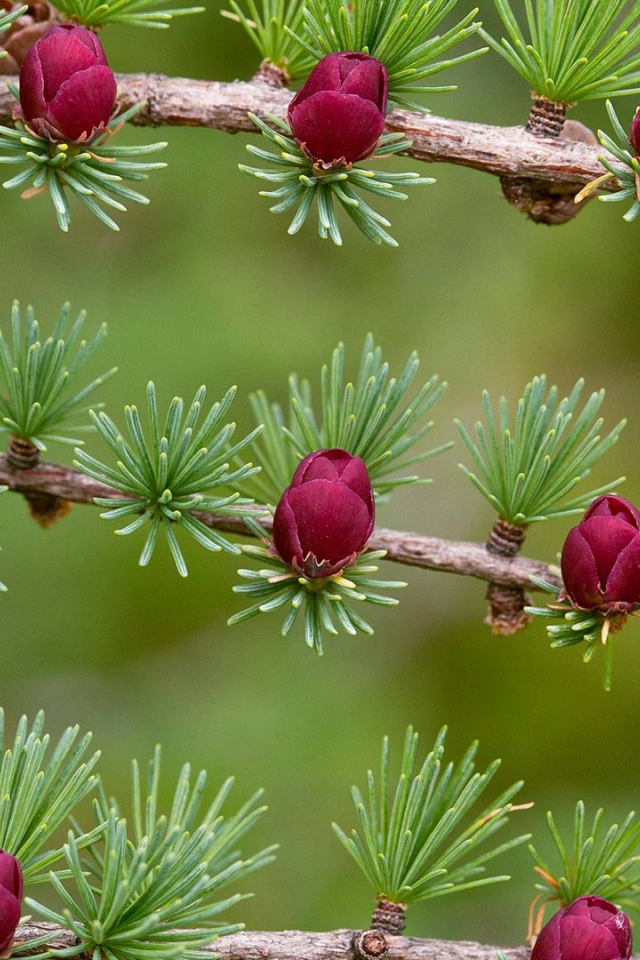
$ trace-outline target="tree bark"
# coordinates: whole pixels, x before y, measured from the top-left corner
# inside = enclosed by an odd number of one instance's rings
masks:
[[[354,948],[354,941],[360,932],[345,929],[327,932],[286,931],[280,932],[258,932],[244,931],[219,938],[208,949],[222,960],[353,960],[358,956]],[[526,947],[499,947],[464,941],[458,942],[442,941],[412,937],[385,935],[387,946],[384,956],[389,960],[496,960],[498,949],[502,949],[510,960],[528,960],[531,951]],[[79,941],[71,932],[49,923],[31,921],[17,928],[15,943],[25,943],[51,931],[50,946],[61,949],[76,945]],[[359,952],[359,960],[382,955],[378,952],[367,955],[366,947]],[[28,949],[23,948],[20,955],[28,955]],[[44,948],[40,948],[32,952],[42,952]]]
[[[354,947],[355,942],[366,941],[366,932],[342,929],[328,932],[306,932],[302,931],[262,932],[244,931],[219,938],[208,949],[222,960],[372,960],[383,955],[387,960],[496,960],[498,950],[502,950],[509,960],[529,960],[531,951],[527,946],[503,947],[481,944],[470,941],[447,941],[401,936],[386,935],[387,951],[382,955],[376,946],[370,955]],[[24,942],[51,932],[51,946],[61,949],[75,945],[78,941],[72,933],[49,923],[31,921],[16,930],[16,942]],[[640,960],[640,954],[634,954],[630,960]],[[28,949],[20,952],[28,956]]]

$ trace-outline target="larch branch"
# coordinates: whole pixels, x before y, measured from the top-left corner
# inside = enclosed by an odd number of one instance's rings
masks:
[[[480,543],[447,540],[414,533],[377,528],[368,544],[372,550],[387,550],[387,559],[407,565],[472,577],[513,587],[535,588],[530,579],[532,575],[559,584],[545,563],[519,556],[508,558],[492,554]],[[6,485],[12,491],[24,494],[48,494],[74,503],[93,504],[95,497],[112,499],[122,497],[122,493],[87,476],[78,470],[70,467],[44,462],[29,470],[17,470],[9,464],[5,455],[0,455],[0,485]],[[193,514],[210,528],[246,536],[253,536],[241,518],[194,510]],[[268,534],[271,524],[270,519],[262,517],[260,521]]]
[[[498,949],[502,949],[509,960],[528,960],[531,951],[527,947],[502,948],[470,942],[442,941],[384,934],[387,949],[368,954],[366,949],[354,947],[354,939],[359,932],[345,929],[327,932],[306,932],[302,931],[264,932],[244,931],[219,938],[208,949],[222,960],[378,960],[383,957],[387,960],[496,960]],[[16,944],[21,943],[20,955],[29,955],[27,941],[51,933],[50,947],[61,950],[75,946],[80,942],[73,933],[50,923],[29,921],[16,930]],[[33,951],[40,953],[45,949],[41,946]]]
[[[368,953],[366,949],[366,934],[362,938],[362,932],[345,929],[326,932],[284,931],[280,932],[264,932],[244,931],[219,938],[208,949],[222,960],[382,960],[445,960],[496,960],[500,948],[509,960],[529,960],[531,949],[525,946],[500,947],[468,941],[446,941],[385,934],[386,950],[377,943],[375,952]],[[63,949],[78,945],[78,940],[71,932],[49,923],[32,921],[20,926],[16,932],[16,943],[22,942],[21,955],[28,955],[27,941],[51,932],[51,947]],[[630,960],[640,960],[640,954],[634,954]],[[41,946],[36,952],[43,952]]]
[[[598,161],[599,147],[565,138],[547,139],[529,134],[523,126],[505,127],[454,120],[417,112],[394,110],[386,123],[389,131],[402,133],[413,142],[406,154],[423,161],[452,163],[478,169],[499,177],[518,178],[567,184],[583,185],[602,175],[604,169]],[[119,75],[120,102],[123,109],[145,100],[147,106],[131,121],[137,124],[156,126],[198,126],[231,132],[257,132],[247,113],[252,112],[264,117],[267,112],[284,119],[291,92],[257,79],[247,82],[222,82],[170,77],[155,73]],[[4,77],[0,79],[0,122],[10,124],[15,104]],[[618,189],[616,180],[604,185],[603,189]]]

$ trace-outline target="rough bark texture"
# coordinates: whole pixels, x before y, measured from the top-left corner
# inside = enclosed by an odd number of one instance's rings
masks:
[[[346,929],[320,933],[299,931],[265,932],[244,931],[218,939],[209,949],[223,960],[353,960],[356,955],[354,943],[361,932]],[[503,949],[509,960],[528,960],[531,951],[526,947],[504,948],[464,941],[460,942],[439,941],[409,937],[385,935],[387,943],[386,960],[496,960],[497,949]],[[16,930],[16,942],[23,942],[51,931],[51,945],[59,949],[76,945],[78,941],[72,933],[48,923],[29,922]],[[381,956],[374,952],[370,957]],[[362,938],[366,941],[366,932]]]
[[[366,932],[342,929],[328,932],[306,932],[302,931],[262,932],[245,931],[220,938],[209,949],[223,960],[353,960],[357,955],[353,945],[359,936],[366,940]],[[466,941],[457,942],[385,935],[387,942],[386,960],[496,960],[497,950],[501,949],[509,960],[529,960],[531,951],[527,946],[502,947]],[[51,945],[61,949],[74,945],[79,941],[69,932],[46,922],[39,923],[31,922],[17,928],[16,941],[25,941],[51,932]],[[380,954],[376,945],[371,960]],[[640,954],[634,954],[631,960],[640,960]]]
[[[401,132],[413,141],[407,154],[423,161],[454,163],[481,170],[496,176],[573,185],[578,189],[602,174],[597,147],[563,137],[552,139],[535,136],[527,132],[524,126],[504,127],[458,121],[410,111],[396,110],[389,115],[387,126],[388,131]],[[134,123],[155,126],[169,125],[206,127],[231,132],[257,132],[248,117],[248,112],[285,116],[291,92],[262,81],[224,83],[220,82],[168,77],[161,74],[118,75],[123,109],[146,99],[147,105],[134,119]],[[10,123],[15,102],[4,79],[0,77],[0,122]],[[617,190],[617,181],[611,181],[602,187],[607,190]]]
[[[387,559],[408,565],[473,577],[511,587],[533,587],[529,579],[532,575],[560,584],[549,572],[548,566],[543,562],[520,557],[508,558],[490,553],[484,544],[449,540],[412,533],[376,528],[369,544],[370,549],[387,551]],[[110,498],[122,497],[121,493],[92,479],[74,468],[43,462],[30,470],[17,470],[11,466],[5,455],[0,455],[0,483],[21,494],[50,494],[72,503],[93,504],[93,497]],[[204,511],[191,512],[211,528],[246,536],[251,535],[241,519],[218,515]],[[269,518],[261,520],[267,534],[271,525]]]

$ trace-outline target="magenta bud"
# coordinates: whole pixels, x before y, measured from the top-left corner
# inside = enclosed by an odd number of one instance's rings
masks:
[[[384,128],[388,91],[388,75],[385,66],[373,57],[356,52],[330,53],[320,61],[290,103],[288,114],[289,123],[297,143],[312,160],[324,167],[345,166],[370,156],[375,150]]]
[[[102,45],[94,33],[83,27],[66,23],[54,26],[28,51],[20,75],[20,99],[24,120],[34,132],[51,140],[89,143],[104,130],[111,117],[116,100],[117,88],[115,77],[107,61]]]
[[[296,469],[290,485],[282,495],[274,515],[273,534],[274,547],[279,557],[309,579],[332,576],[353,563],[368,541],[374,526],[375,512],[373,492],[366,466],[360,458],[340,449],[318,450],[303,459]]]
[[[587,610],[597,609],[606,614],[631,611],[640,607],[640,513],[630,502],[618,496],[606,495],[594,500],[580,523],[569,532],[562,551],[561,568],[564,589],[561,597],[568,597],[576,608]]]
[[[531,960],[626,960],[631,956],[632,940],[630,921],[626,914],[605,899],[595,896],[582,896],[555,914],[542,930],[537,939],[531,955]]]
[[[630,136],[630,141],[636,157],[640,157],[640,106],[636,111],[631,125]]]
[[[21,915],[21,905],[23,885],[22,871],[17,859],[7,852],[0,851],[0,957],[8,956]]]

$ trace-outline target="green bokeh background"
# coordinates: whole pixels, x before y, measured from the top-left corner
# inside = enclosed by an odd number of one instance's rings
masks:
[[[251,928],[322,928],[366,924],[371,895],[331,832],[330,821],[353,825],[348,789],[377,760],[381,735],[390,733],[398,751],[407,722],[419,729],[426,749],[446,721],[455,755],[478,736],[483,761],[503,757],[498,787],[523,777],[534,811],[520,814],[514,830],[532,829],[545,849],[544,812],[551,806],[563,822],[579,797],[618,816],[637,805],[640,792],[638,626],[633,622],[618,642],[612,694],[601,690],[599,665],[582,666],[579,651],[551,652],[540,622],[514,638],[494,639],[485,627],[482,583],[410,570],[399,609],[372,611],[375,636],[331,639],[321,660],[306,648],[300,636],[280,637],[276,615],[227,629],[226,618],[238,608],[234,559],[185,545],[191,576],[179,579],[163,544],[148,569],[137,568],[141,538],[117,539],[95,509],[75,507],[67,521],[46,533],[29,522],[20,497],[2,497],[0,576],[11,588],[2,598],[1,700],[11,719],[44,706],[54,731],[73,721],[93,730],[104,753],[103,769],[111,790],[126,790],[130,757],[149,757],[156,740],[165,746],[165,771],[173,776],[186,758],[210,771],[214,783],[236,774],[236,803],[262,784],[271,809],[252,841],[282,843],[278,863],[250,879],[257,896],[235,913]],[[43,324],[67,298],[110,327],[100,366],[120,365],[120,373],[103,390],[109,411],[118,418],[125,402],[143,402],[146,381],[154,377],[164,404],[175,394],[190,397],[203,381],[214,400],[233,382],[240,388],[234,412],[242,431],[250,426],[246,394],[259,386],[283,400],[288,373],[314,376],[338,340],[345,340],[354,369],[364,336],[371,329],[396,371],[417,347],[426,377],[437,371],[451,386],[435,411],[434,443],[454,437],[453,416],[473,422],[484,386],[515,399],[529,377],[543,371],[566,392],[581,375],[591,390],[605,385],[607,424],[628,414],[631,424],[595,481],[626,473],[625,495],[638,499],[638,321],[637,229],[622,222],[620,208],[593,203],[570,225],[549,229],[529,222],[501,198],[498,181],[478,172],[443,165],[432,171],[439,181],[390,210],[400,250],[378,249],[346,226],[343,250],[321,242],[310,225],[296,238],[287,237],[285,218],[270,215],[255,183],[237,171],[247,137],[202,130],[166,130],[168,168],[149,183],[150,207],[129,210],[116,236],[76,208],[70,236],[61,235],[45,198],[22,202],[14,192],[1,197],[5,245],[0,270],[4,317],[14,297],[33,303]],[[220,79],[251,76],[257,61],[243,34],[210,4],[202,17],[180,21],[164,32],[109,27],[105,42],[114,69]],[[410,910],[408,931],[416,935],[522,942],[533,881],[532,865],[523,849],[509,857],[512,884],[417,905]],[[447,537],[482,540],[492,524],[492,514],[456,466],[461,446],[429,465],[434,485],[398,493],[380,513],[381,524]],[[432,98],[433,111],[478,122],[522,123],[529,106],[527,87],[493,54],[456,70],[461,91]],[[531,531],[528,555],[553,559],[570,524],[557,521]],[[607,123],[603,104],[577,108],[574,115],[594,127]],[[153,131],[127,131],[121,139],[151,141]],[[635,103],[619,100],[621,118],[630,121]],[[104,454],[98,438],[89,438],[87,450]],[[484,23],[498,29],[489,2]]]

